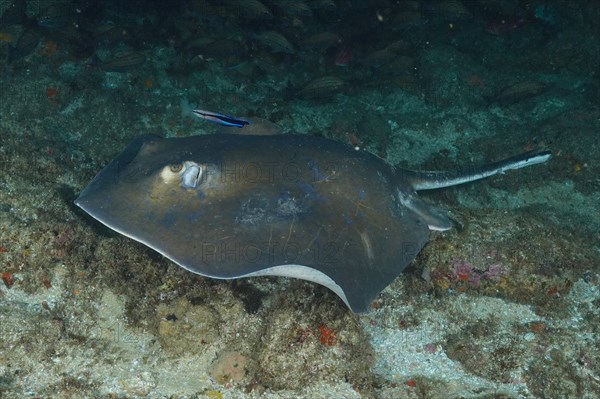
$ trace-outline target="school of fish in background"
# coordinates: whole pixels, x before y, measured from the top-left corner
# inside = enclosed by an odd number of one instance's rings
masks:
[[[419,91],[419,50],[430,43],[431,31],[451,32],[453,26],[468,27],[473,35],[505,36],[518,34],[519,29],[536,30],[541,41],[550,41],[566,22],[557,9],[568,4],[563,1],[527,1],[485,0],[478,1],[442,0],[238,0],[139,1],[49,0],[44,1],[8,0],[0,4],[0,62],[12,67],[36,52],[53,56],[57,60],[80,62],[82,66],[93,66],[105,72],[130,72],[151,62],[157,48],[173,48],[177,52],[164,69],[170,76],[184,75],[212,64],[220,65],[224,74],[238,75],[242,80],[254,81],[271,77],[286,80],[287,84],[278,95],[283,100],[325,100],[339,93],[375,86]],[[481,95],[488,101],[507,104],[544,93],[545,85],[536,81],[518,81],[506,87],[486,88],[490,91]],[[580,6],[584,21],[582,29],[597,30],[594,1],[581,1]]]

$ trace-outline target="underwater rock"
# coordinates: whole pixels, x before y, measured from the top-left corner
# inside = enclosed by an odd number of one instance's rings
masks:
[[[242,381],[246,374],[246,357],[237,352],[232,351],[228,351],[220,354],[214,364],[210,373],[211,377],[215,379],[218,383],[223,384]]]

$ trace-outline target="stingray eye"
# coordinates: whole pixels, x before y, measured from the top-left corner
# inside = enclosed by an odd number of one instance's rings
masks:
[[[180,174],[181,178],[181,183],[183,187],[190,189],[196,188],[201,182],[204,170],[204,166],[203,166],[192,161],[186,161],[184,164],[184,171]]]
[[[176,173],[180,173],[183,168],[183,164],[181,163],[179,164],[173,164],[169,165],[169,168],[171,172]]]

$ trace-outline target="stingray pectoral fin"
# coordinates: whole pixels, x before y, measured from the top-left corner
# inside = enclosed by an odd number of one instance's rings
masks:
[[[414,212],[425,221],[430,230],[445,231],[452,228],[452,224],[449,218],[440,210],[432,205],[429,204],[418,196],[416,192],[403,189],[398,189],[398,196],[402,204]]]

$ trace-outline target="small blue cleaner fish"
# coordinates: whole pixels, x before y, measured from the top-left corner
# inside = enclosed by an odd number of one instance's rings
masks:
[[[195,109],[190,112],[200,118],[226,126],[232,126],[240,128],[250,124],[250,122],[242,119],[236,118],[222,114],[198,109]]]

